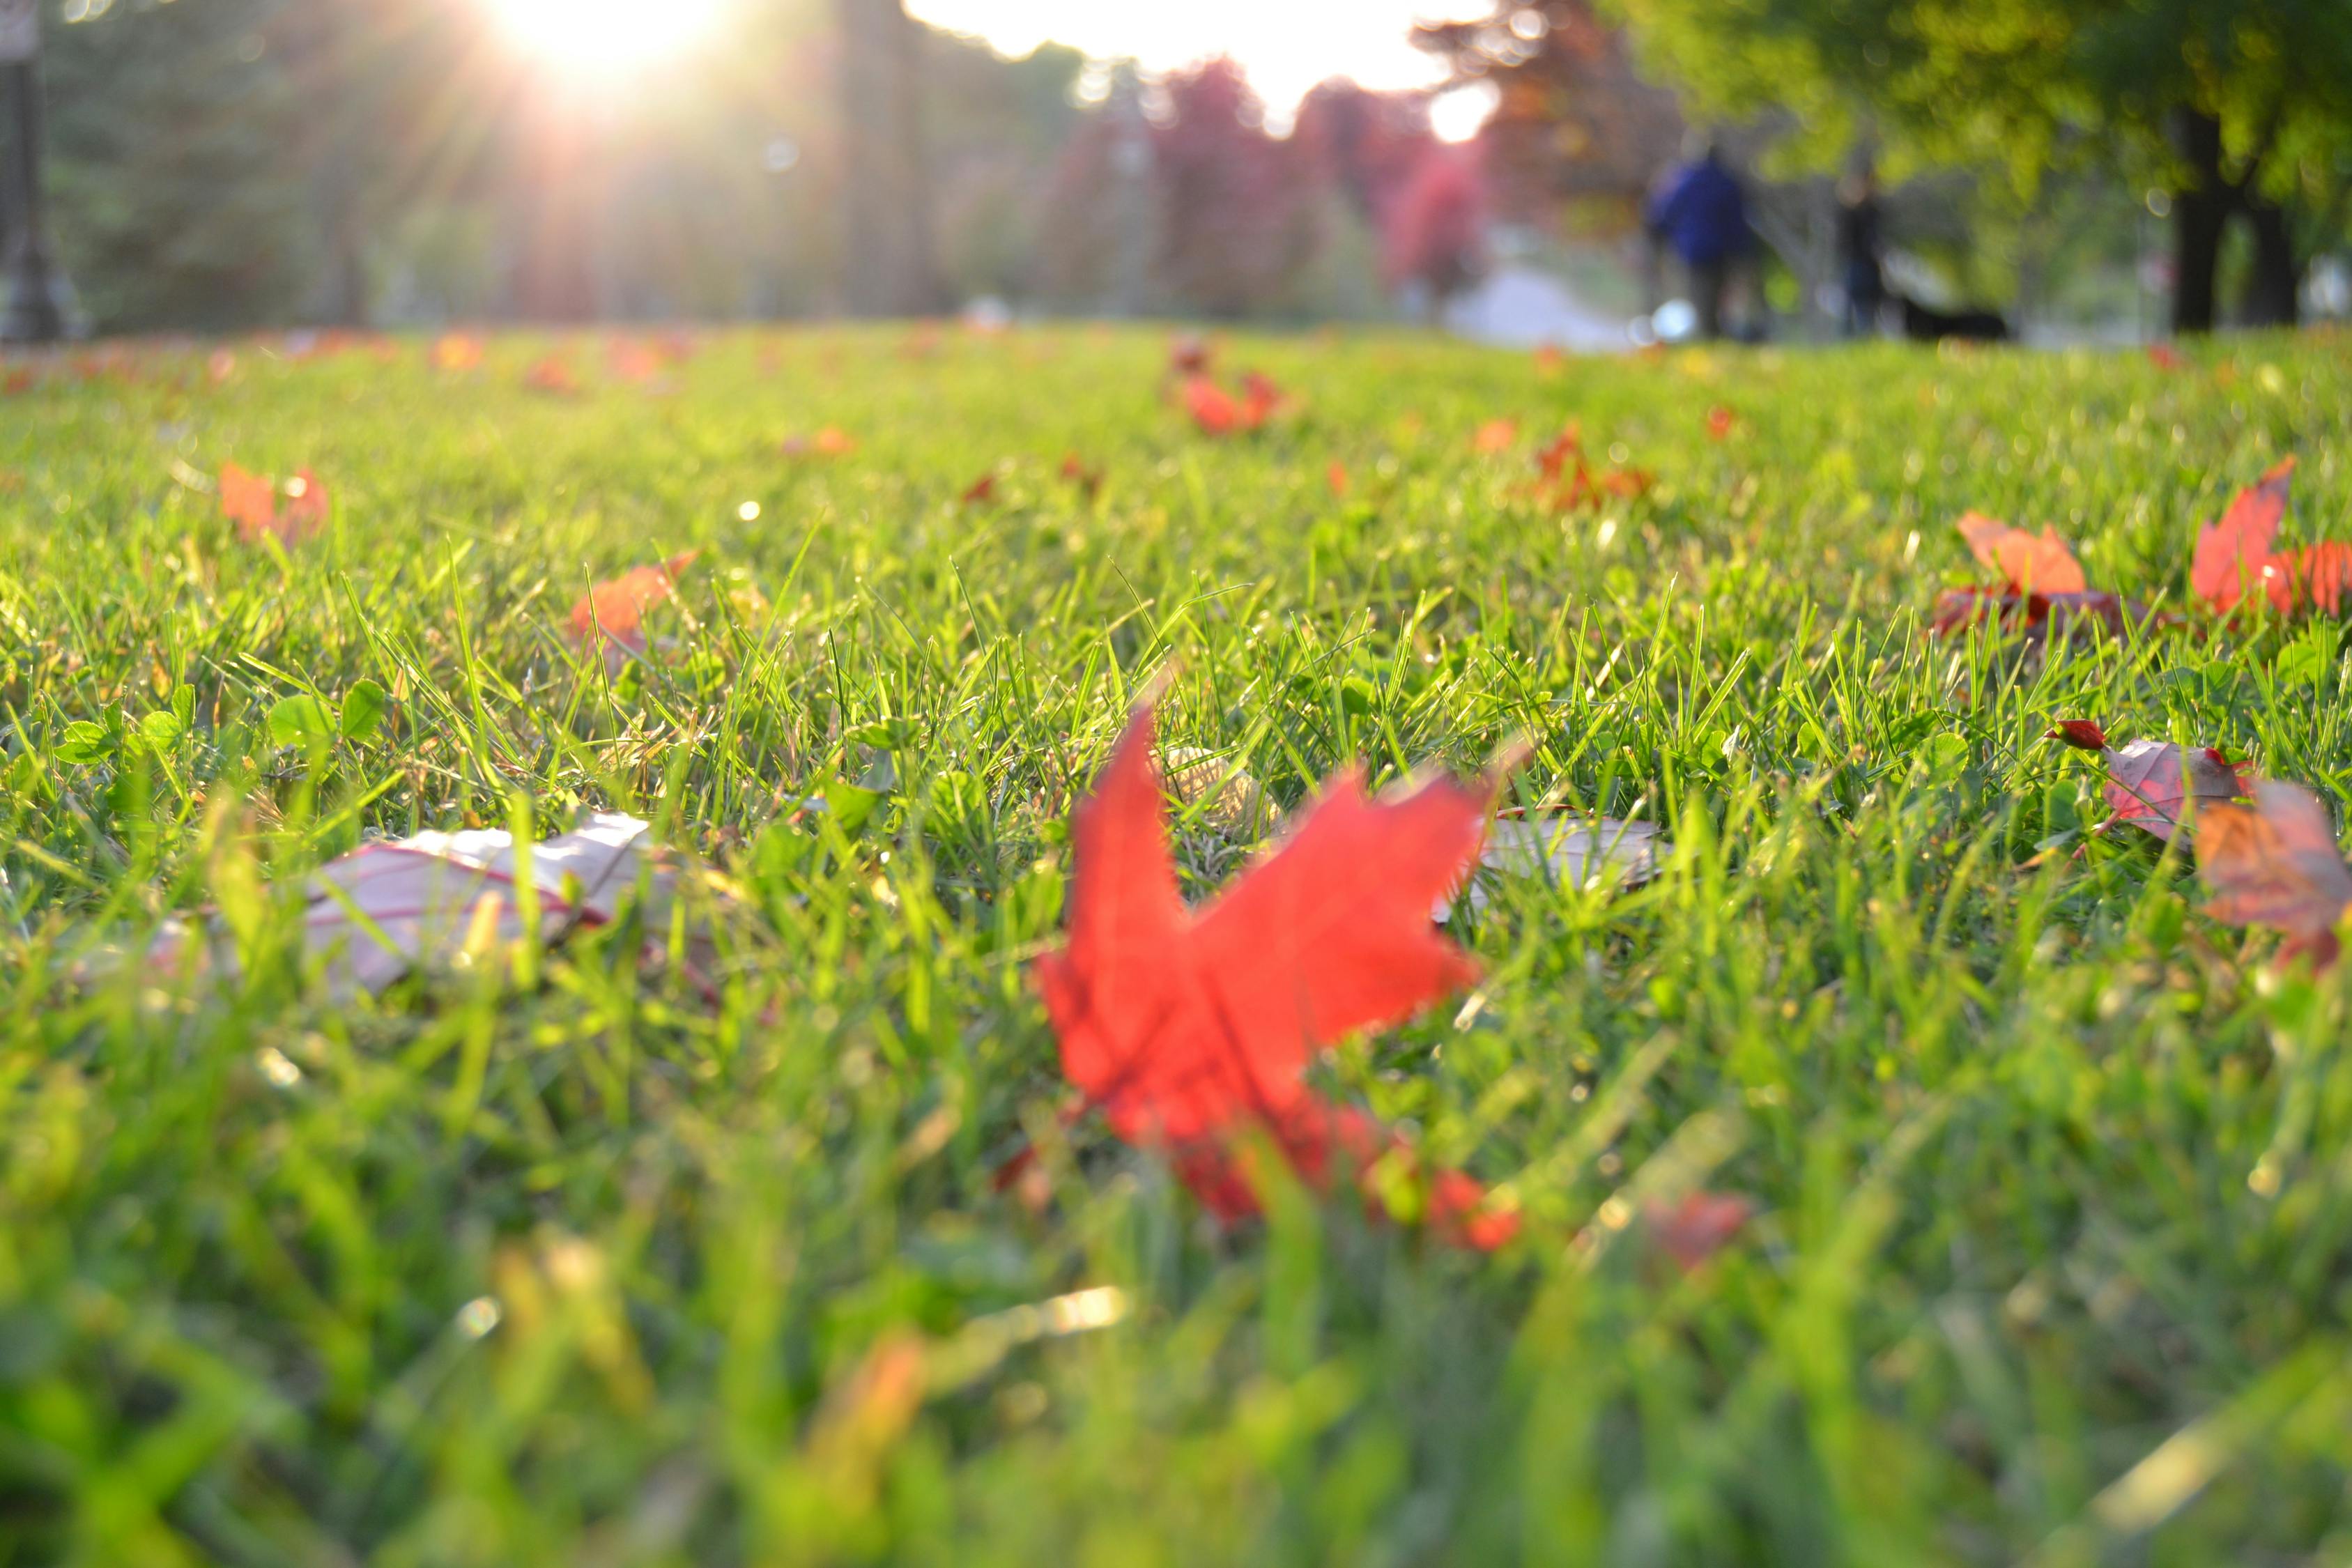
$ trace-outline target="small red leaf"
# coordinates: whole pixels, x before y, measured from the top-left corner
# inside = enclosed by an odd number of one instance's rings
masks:
[[[1653,1239],[1685,1273],[1699,1268],[1727,1245],[1754,1215],[1755,1205],[1745,1197],[1700,1191],[1690,1193],[1673,1204],[1655,1203],[1643,1209],[1644,1222]]]
[[[2102,728],[2095,722],[2087,720],[2071,720],[2061,721],[2044,735],[2043,739],[2056,739],[2081,749],[2103,752],[2108,745],[2107,739]]]
[[[677,576],[698,557],[699,551],[687,551],[658,565],[635,567],[619,577],[594,584],[571,609],[570,625],[574,638],[585,643],[601,630],[605,640],[633,647],[643,647],[642,621],[646,610],[671,598]]]

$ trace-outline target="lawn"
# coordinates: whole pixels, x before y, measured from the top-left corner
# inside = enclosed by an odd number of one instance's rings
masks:
[[[2342,537],[2352,505],[2352,368],[2338,340],[2240,339],[2162,364],[2145,356],[1861,349],[1547,362],[1411,337],[1234,339],[1221,368],[1263,370],[1287,395],[1263,430],[1208,437],[1165,395],[1166,335],[1144,330],[711,333],[657,373],[580,340],[573,392],[527,386],[545,341],[494,340],[476,369],[435,369],[423,344],[137,350],[0,396],[0,1564],[745,1564],[2321,1563],[2352,1556],[2352,1079],[2345,980],[2274,963],[2278,939],[2210,920],[2187,850],[2102,824],[2097,760],[2040,739],[2058,719],[2222,749],[2342,805],[2352,793],[2343,647],[2334,622],[2216,624],[2185,602],[2196,530],[2282,456],[2301,455],[2291,540]],[[1269,1175],[1263,1220],[1220,1226],[1169,1169],[1071,1102],[1030,968],[1060,931],[1070,814],[1149,680],[1169,671],[1162,737],[1245,772],[1286,811],[1352,758],[1381,782],[1529,742],[1513,797],[1660,823],[1675,845],[1655,880],[1626,890],[1515,879],[1448,923],[1484,967],[1475,989],[1330,1055],[1315,1081],[1499,1190],[1518,1237],[1483,1254],[1358,1200]],[[468,826],[561,831],[590,806],[639,814],[709,871],[667,927],[634,919],[353,996],[304,962],[296,928],[305,875],[368,837]],[[2093,584],[2188,613],[2190,625],[2021,656],[1996,634],[1928,635],[1938,589],[1986,580],[1952,525],[1969,508],[2069,537]],[[693,550],[641,660],[581,646],[569,617],[591,583]],[[333,511],[315,538],[242,543],[212,490],[225,463],[324,482]],[[1195,898],[1246,868],[1255,826],[1206,797],[1179,815],[1178,862]],[[1654,476],[1563,512],[1536,491],[1537,451],[1571,418],[1594,465]],[[1696,1193],[1746,1199],[1753,1217],[1686,1268],[1655,1217]],[[157,966],[140,957],[163,918],[215,910],[231,963]]]

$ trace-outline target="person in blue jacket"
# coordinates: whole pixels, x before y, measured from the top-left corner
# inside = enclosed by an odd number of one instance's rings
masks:
[[[1670,172],[1651,198],[1644,218],[1654,247],[1670,247],[1684,265],[1699,320],[1699,335],[1711,340],[1723,335],[1726,300],[1735,272],[1746,264],[1755,249],[1744,188],[1726,163],[1720,142],[1709,136],[1699,142],[1697,155]]]

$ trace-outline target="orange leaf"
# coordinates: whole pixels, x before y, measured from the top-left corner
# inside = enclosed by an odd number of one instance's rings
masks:
[[[2295,458],[2290,456],[2268,472],[2258,484],[2239,493],[2219,523],[2200,529],[2191,566],[2191,589],[2217,612],[2226,614],[2236,608],[2250,586],[2261,588],[2282,613],[2293,608],[2294,592],[2286,567],[2271,554],[2273,544],[2287,507]]]
[[[1346,498],[1351,487],[1350,476],[1345,465],[1335,458],[1328,463],[1326,472],[1327,487],[1335,498]]]
[[[573,606],[569,616],[573,638],[585,642],[600,630],[607,640],[632,647],[643,647],[642,623],[646,611],[673,597],[677,577],[699,556],[699,550],[688,550],[658,565],[636,567],[614,579],[594,584]]]
[[[1700,1191],[1689,1193],[1675,1203],[1654,1202],[1644,1208],[1643,1219],[1652,1238],[1686,1273],[1703,1265],[1732,1239],[1754,1215],[1755,1205],[1744,1197]]]
[[[1197,427],[1204,434],[1222,437],[1244,427],[1244,412],[1240,404],[1204,374],[1188,378],[1184,387],[1185,405]]]
[[[1040,960],[1035,972],[1069,1078],[1127,1142],[1168,1148],[1181,1174],[1213,1211],[1230,1217],[1255,1212],[1257,1201],[1232,1147],[1233,1135],[1253,1127],[1269,1135],[1307,1181],[1325,1185],[1336,1163],[1360,1183],[1396,1143],[1375,1121],[1320,1100],[1301,1076],[1322,1049],[1349,1032],[1399,1022],[1475,977],[1475,965],[1433,928],[1428,910],[1460,882],[1474,861],[1486,823],[1489,792],[1441,779],[1402,799],[1370,800],[1354,772],[1337,778],[1272,856],[1251,868],[1202,910],[1182,904],[1167,841],[1162,784],[1151,760],[1154,723],[1148,707],[1138,711],[1091,795],[1075,813],[1067,946]],[[1457,1223],[1478,1205],[1463,1177],[1433,1187],[1432,1211],[1448,1232],[1480,1246],[1498,1245],[1515,1226],[1506,1215],[1481,1226]]]
[[[240,539],[250,543],[277,531],[275,488],[267,478],[251,473],[234,463],[227,463],[219,475],[219,495],[223,517],[236,525]]]
[[[535,363],[526,374],[525,384],[530,389],[556,395],[572,395],[581,390],[579,379],[569,361],[558,355],[550,355]]]
[[[279,536],[289,540],[308,538],[323,530],[331,513],[331,500],[327,488],[310,468],[300,469],[286,487],[287,504],[278,521]]]
[[[2088,592],[2087,580],[2068,545],[2050,529],[2035,535],[1972,510],[1962,517],[1957,525],[1979,563],[2002,574],[2013,593],[2054,595]]]
[[[2341,952],[2337,929],[2352,901],[2352,871],[2344,864],[2326,810],[2311,792],[2284,782],[2264,781],[2256,786],[2252,806],[2219,805],[2200,818],[2196,848],[2199,869],[2215,896],[2206,911],[2229,924],[2271,926],[2290,938],[2282,956],[2311,953],[2321,970],[2333,965]]]
[[[447,333],[435,341],[430,354],[430,362],[434,368],[446,372],[468,372],[482,363],[485,349],[480,339],[465,333]]]
[[[1473,437],[1472,445],[1474,452],[1482,455],[1495,455],[1508,451],[1517,439],[1518,428],[1516,420],[1498,416],[1480,426]]]
[[[1733,410],[1725,405],[1717,405],[1709,409],[1706,418],[1707,433],[1712,439],[1719,442],[1725,440],[1731,435],[1737,425],[1737,416]]]

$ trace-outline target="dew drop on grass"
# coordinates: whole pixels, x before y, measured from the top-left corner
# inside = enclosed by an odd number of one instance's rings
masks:
[[[459,1309],[455,1319],[457,1328],[467,1339],[478,1340],[494,1331],[502,1320],[501,1308],[493,1298],[486,1296],[472,1300]]]

